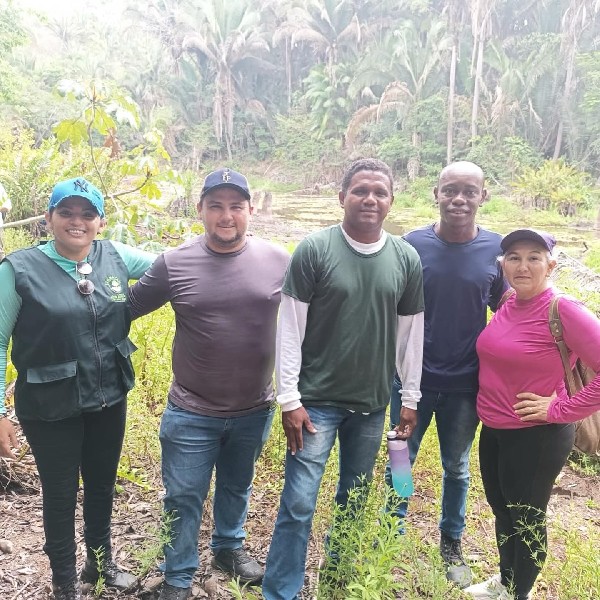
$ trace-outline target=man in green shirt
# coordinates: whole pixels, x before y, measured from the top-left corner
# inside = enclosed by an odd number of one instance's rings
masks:
[[[308,236],[295,251],[283,286],[276,359],[278,395],[288,447],[284,488],[263,582],[263,594],[266,600],[294,600],[303,586],[307,545],[322,475],[335,439],[339,437],[340,473],[335,501],[345,507],[351,489],[370,480],[382,437],[392,377],[395,366],[406,380],[399,430],[405,438],[410,436],[415,425],[422,362],[423,314],[422,270],[416,251],[404,241],[383,231],[382,224],[393,203],[393,179],[389,167],[378,159],[361,159],[350,166],[343,178],[339,200],[344,212],[343,222]]]

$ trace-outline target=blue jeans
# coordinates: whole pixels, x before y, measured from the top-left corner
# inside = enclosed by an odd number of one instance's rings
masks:
[[[366,415],[326,406],[321,408],[311,407],[306,408],[317,433],[313,434],[303,431],[303,449],[293,456],[288,452],[286,458],[284,487],[282,492],[279,512],[268,555],[262,591],[266,600],[295,600],[303,587],[307,546],[321,481],[328,458],[337,436],[339,440],[339,479],[334,502],[341,506],[346,506],[350,490],[364,481],[370,482],[377,454],[381,446],[385,416],[385,409]]]
[[[175,517],[172,523],[170,543],[165,545],[165,580],[171,585],[184,588],[189,587],[199,564],[198,553],[198,539],[204,503],[208,493],[214,467],[216,471],[213,505],[214,527],[210,546],[213,552],[241,547],[245,538],[244,524],[246,519],[255,463],[269,434],[274,414],[273,406],[241,417],[223,418],[202,416],[180,408],[169,402],[163,415],[160,430],[160,439],[162,450],[162,477],[166,491],[164,510]]]
[[[476,410],[476,391],[467,391],[446,393],[421,390],[422,397],[418,404],[418,420],[416,428],[408,441],[410,460],[413,465],[422,440],[435,414],[443,473],[442,498],[442,511],[439,527],[444,534],[453,539],[460,539],[465,527],[466,502],[470,478],[469,467],[469,457],[472,444],[479,421]],[[401,383],[394,377],[391,396],[390,413],[392,427],[399,422],[401,402]],[[403,524],[407,511],[407,502],[402,502],[395,512]],[[386,469],[386,481],[391,487],[391,476],[388,465]]]

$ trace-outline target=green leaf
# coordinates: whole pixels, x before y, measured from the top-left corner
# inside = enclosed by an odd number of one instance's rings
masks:
[[[58,140],[61,143],[68,141],[74,145],[78,145],[88,137],[86,124],[79,120],[67,120],[57,123],[52,129]]]
[[[86,121],[91,122],[91,127],[96,131],[102,135],[107,135],[111,129],[116,129],[116,122],[105,110],[97,105],[87,108],[84,113]]]
[[[162,194],[160,189],[154,181],[150,180],[145,183],[143,187],[140,189],[140,193],[146,196],[151,199],[155,199],[160,198]]]

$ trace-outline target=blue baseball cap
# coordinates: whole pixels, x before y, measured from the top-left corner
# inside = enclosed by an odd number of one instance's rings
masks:
[[[205,179],[201,194],[201,201],[206,194],[220,188],[227,187],[232,188],[240,192],[247,200],[251,199],[248,182],[245,176],[228,168],[222,168],[208,174]]]
[[[48,208],[49,212],[58,206],[62,200],[73,197],[80,197],[88,200],[96,210],[101,218],[105,218],[104,205],[104,197],[98,188],[82,177],[78,177],[57,183],[54,187],[49,201]]]
[[[556,244],[556,240],[553,235],[543,231],[539,231],[532,229],[518,229],[506,235],[501,242],[501,248],[504,254],[506,253],[512,244],[519,241],[526,240],[535,242],[541,245],[550,252],[552,252]]]

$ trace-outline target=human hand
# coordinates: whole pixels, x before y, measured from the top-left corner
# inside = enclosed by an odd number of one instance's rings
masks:
[[[282,423],[287,440],[288,449],[293,456],[298,451],[303,450],[303,426],[309,433],[313,434],[318,431],[313,425],[307,412],[303,406],[294,410],[282,412]]]
[[[521,421],[547,421],[548,417],[548,409],[550,404],[557,396],[556,391],[549,397],[540,396],[529,392],[526,392],[515,395],[521,401],[514,405],[515,412]]]
[[[397,433],[397,439],[408,439],[412,435],[417,423],[417,410],[412,409],[402,406],[400,413],[400,423],[394,428]]]
[[[0,420],[0,457],[9,458],[15,458],[15,457],[11,450],[11,447],[18,448],[18,442],[12,422],[8,418],[4,418]]]

